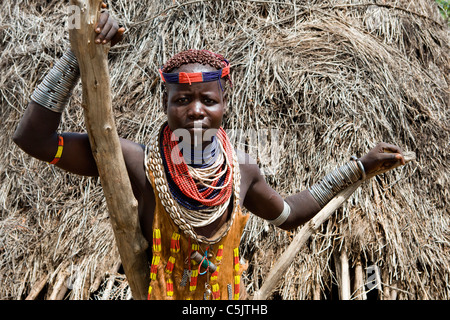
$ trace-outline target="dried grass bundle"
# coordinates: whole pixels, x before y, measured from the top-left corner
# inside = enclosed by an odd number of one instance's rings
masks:
[[[378,298],[419,299],[450,299],[450,254],[449,183],[449,48],[448,28],[432,0],[382,2],[333,0],[327,1],[225,1],[217,0],[140,2],[110,1],[112,12],[127,29],[126,41],[110,50],[112,90],[119,136],[146,144],[155,123],[162,117],[161,92],[157,70],[173,54],[189,48],[208,49],[225,55],[232,65],[233,85],[224,127],[244,134],[235,138],[236,146],[252,154],[259,162],[270,184],[284,196],[302,190],[355,153],[362,155],[379,141],[390,142],[417,153],[417,163],[366,182],[300,252],[274,296],[284,299],[338,299],[339,261],[332,257],[346,251],[353,279],[369,280],[364,268],[376,265],[380,271],[381,288]],[[73,176],[28,157],[12,143],[11,138],[33,89],[68,45],[66,2],[4,1],[0,4],[0,114],[2,121],[0,144],[4,150],[0,163],[0,297],[4,299],[43,298],[94,299],[130,297],[126,281],[117,269],[118,257],[100,185],[97,179]],[[277,230],[252,216],[243,235],[242,251],[250,263],[244,279],[250,295],[258,289],[270,268],[295,233]],[[80,105],[82,91],[78,87],[62,120],[61,130],[84,132],[83,115]],[[277,153],[271,143],[265,145],[248,133],[264,131],[277,139]],[[351,299],[365,296],[355,287]]]

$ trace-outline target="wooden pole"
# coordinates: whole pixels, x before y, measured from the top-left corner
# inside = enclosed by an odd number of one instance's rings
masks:
[[[361,261],[361,259],[358,255],[355,266],[355,278],[354,285],[353,296],[355,300],[367,300],[367,297],[365,291],[365,285],[364,280],[363,269]]]
[[[350,300],[351,293],[350,286],[350,272],[347,251],[345,245],[344,245],[339,255],[340,273],[340,299],[343,300]]]
[[[109,45],[103,45],[95,44],[94,40],[96,36],[94,29],[99,18],[102,0],[71,0],[70,5],[77,10],[72,10],[77,16],[71,18],[79,22],[69,29],[71,47],[77,57],[80,69],[83,92],[82,105],[84,109],[85,121],[94,158],[96,162],[109,213],[111,222],[124,270],[134,298],[138,300],[146,299],[149,280],[149,272],[148,263],[145,251],[148,245],[141,232],[137,211],[138,203],[134,197],[124,161],[120,143],[115,124],[113,115],[107,55],[109,50]]]
[[[48,300],[63,300],[64,297],[68,289],[66,283],[67,283],[67,279],[69,276],[66,270],[61,270],[61,272],[57,275],[55,283],[51,294]]]
[[[43,276],[40,280],[35,283],[35,286],[33,286],[29,294],[26,298],[25,300],[35,300],[41,292],[47,283],[49,276],[47,273],[45,276]]]
[[[285,251],[280,257],[272,269],[259,290],[253,295],[253,300],[266,300],[277,285],[295,258],[299,250],[307,241],[311,235],[315,233],[322,224],[329,219],[334,212],[345,202],[362,183],[362,181],[359,181],[352,185],[351,185],[337,195],[318,213],[301,228],[299,232],[294,238],[291,243]],[[411,152],[405,152],[404,155],[405,161],[409,162],[415,159],[415,153]],[[380,174],[388,170],[386,170],[375,173]]]

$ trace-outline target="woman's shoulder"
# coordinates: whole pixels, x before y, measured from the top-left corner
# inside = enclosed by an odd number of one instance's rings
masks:
[[[261,176],[261,173],[258,165],[257,162],[252,156],[245,152],[241,150],[235,149],[240,169],[242,182],[246,182],[250,183],[256,179],[257,178]]]
[[[137,187],[146,185],[146,177],[144,161],[145,159],[145,146],[141,144],[128,140],[124,139],[120,139],[123,154],[125,163],[131,182]]]

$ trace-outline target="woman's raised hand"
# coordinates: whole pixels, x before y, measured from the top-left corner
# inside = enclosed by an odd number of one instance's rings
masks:
[[[101,44],[105,44],[110,41],[112,46],[113,46],[122,40],[124,32],[125,32],[125,28],[119,26],[119,25],[115,19],[111,17],[107,9],[102,11],[99,20],[95,28],[95,32],[98,34],[95,40],[96,43]],[[102,8],[105,9],[108,7],[105,3],[102,3]]]
[[[365,155],[359,159],[363,164],[366,172],[367,178],[369,178],[381,173],[385,172],[398,166],[405,164],[405,159],[403,155],[402,149],[397,146],[383,142],[378,144]]]

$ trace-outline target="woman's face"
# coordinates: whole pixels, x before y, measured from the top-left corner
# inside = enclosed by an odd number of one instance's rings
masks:
[[[191,144],[194,144],[194,139],[203,139],[200,141],[210,141],[211,132],[215,132],[222,125],[222,121],[226,106],[221,87],[218,81],[207,82],[187,84],[174,84],[166,83],[167,95],[167,101],[165,101],[165,110],[168,120],[168,124],[171,130],[180,132],[184,139],[188,135],[191,139]],[[216,69],[210,66],[195,63],[184,65],[172,71],[191,73],[196,72],[215,71]]]

